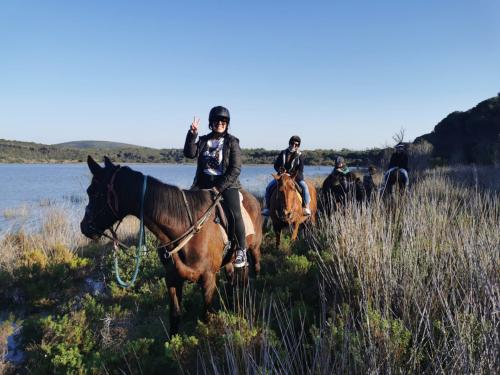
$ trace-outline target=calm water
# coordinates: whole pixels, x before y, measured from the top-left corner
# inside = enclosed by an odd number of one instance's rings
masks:
[[[86,189],[90,183],[91,175],[86,164],[0,164],[0,234],[23,226],[28,227],[36,226],[45,212],[54,208],[66,210],[78,221],[83,217],[84,208],[87,203]],[[133,164],[132,168],[171,184],[187,189],[191,185],[195,172],[195,165],[163,164]],[[264,189],[274,170],[271,165],[245,165],[242,169],[240,179],[244,187],[248,190],[259,195],[263,195]],[[331,171],[332,167],[324,167],[313,166],[305,168],[305,176],[325,176]]]

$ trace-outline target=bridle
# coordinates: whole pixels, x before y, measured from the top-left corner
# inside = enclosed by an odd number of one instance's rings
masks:
[[[292,180],[293,186],[291,189],[289,189],[286,185],[283,192],[282,190],[281,192],[279,188],[279,182],[281,181],[278,181],[278,185],[276,188],[276,192],[275,199],[277,202],[278,212],[276,212],[278,219],[279,219],[284,222],[288,221],[289,219],[285,217],[284,213],[285,209],[287,209],[288,198],[288,194],[295,194],[295,185]],[[283,173],[280,175],[280,179],[282,182],[282,178],[286,175],[290,178],[293,176],[288,173]],[[279,199],[279,196],[280,192],[282,193],[283,199]],[[296,211],[292,210],[293,214],[293,216],[295,216],[295,212]],[[292,192],[287,191],[292,190]]]
[[[106,202],[107,206],[102,207],[101,210],[94,215],[92,215],[88,225],[91,229],[95,231],[101,236],[103,236],[111,240],[116,244],[126,247],[126,245],[120,242],[117,237],[116,232],[121,223],[123,219],[119,215],[119,211],[118,196],[114,187],[115,179],[119,171],[123,167],[118,167],[114,172],[109,182],[106,186]],[[96,227],[93,223],[96,217],[100,216],[106,208],[109,208],[112,214],[118,221],[118,223],[114,229],[113,224],[109,227],[105,228],[102,230]],[[110,236],[104,232],[108,230],[113,234]]]
[[[144,180],[141,199],[140,214],[139,242],[136,248],[136,263],[134,273],[130,282],[126,283],[120,278],[117,254],[118,248],[130,249],[130,247],[118,240],[116,232],[123,219],[119,215],[118,196],[114,187],[115,178],[122,167],[118,167],[114,172],[107,186],[106,197],[106,202],[107,206],[118,221],[118,223],[114,229],[112,224],[109,228],[101,230],[92,225],[93,219],[102,213],[106,209],[106,205],[97,214],[92,216],[92,220],[89,220],[89,227],[94,230],[99,234],[113,241],[114,254],[115,260],[115,272],[118,283],[123,287],[128,288],[134,284],[138,273],[141,253],[147,252],[147,248],[143,250],[144,244],[144,201],[147,184],[147,176],[144,174]],[[195,234],[199,232],[222,197],[222,193],[218,193],[211,204],[202,216],[195,222],[190,208],[183,190],[179,189],[181,191],[191,225],[182,235],[166,244],[161,244],[152,250],[165,249],[165,258],[168,258],[182,249],[191,239]],[[105,230],[110,230],[112,236],[106,235]],[[175,248],[169,251],[168,247],[172,246],[178,244]]]

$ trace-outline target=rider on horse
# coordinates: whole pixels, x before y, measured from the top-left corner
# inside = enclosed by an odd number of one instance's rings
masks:
[[[384,185],[386,184],[390,173],[398,167],[405,177],[405,184],[407,188],[409,184],[408,169],[408,155],[405,149],[405,143],[399,142],[395,147],[395,152],[391,156],[388,168],[384,175]]]
[[[304,207],[303,212],[304,215],[311,215],[310,204],[311,199],[308,187],[304,179],[303,173],[304,167],[304,163],[302,154],[299,150],[301,140],[299,136],[295,135],[290,138],[288,148],[280,152],[274,163],[274,169],[280,174],[287,173],[291,175],[295,175],[295,180],[302,190],[302,195]],[[264,207],[262,211],[262,215],[269,216],[269,203],[273,189],[277,186],[277,182],[274,178],[266,187]]]
[[[344,159],[342,156],[338,156],[335,160],[335,164],[334,168],[331,173],[332,176],[338,177],[342,184],[342,182],[354,181],[356,178],[354,174],[353,174],[345,163]],[[342,187],[346,188],[346,185]]]
[[[247,265],[246,248],[246,237],[244,224],[241,212],[239,188],[241,187],[239,180],[241,168],[241,152],[238,138],[228,133],[230,118],[229,110],[221,105],[211,109],[209,115],[209,127],[211,131],[209,134],[202,136],[196,141],[198,134],[199,119],[194,119],[188,132],[184,147],[184,156],[190,158],[198,157],[196,173],[192,188],[197,189],[211,189],[215,195],[222,194],[226,207],[233,216],[234,222],[229,220],[235,235],[237,248],[234,266],[238,268]]]

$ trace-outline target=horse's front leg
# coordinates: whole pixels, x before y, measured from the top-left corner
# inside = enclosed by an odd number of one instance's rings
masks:
[[[167,280],[167,282],[169,297],[170,315],[169,313],[170,321],[170,335],[172,336],[178,333],[181,316],[181,308],[183,288],[183,281],[181,280],[172,283]]]
[[[301,223],[300,221],[296,221],[294,224],[294,229],[292,235],[292,241],[295,241],[297,239],[298,235],[299,228]]]
[[[277,249],[279,249],[280,245],[281,235],[281,228],[279,226],[275,226],[274,229],[276,236],[276,240],[275,244]]]

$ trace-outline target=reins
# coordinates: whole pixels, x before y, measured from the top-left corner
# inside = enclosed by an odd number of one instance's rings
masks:
[[[134,285],[138,274],[141,257],[142,249],[145,243],[144,234],[144,199],[147,186],[147,177],[148,176],[144,175],[143,187],[141,196],[140,217],[139,237],[138,244],[136,248],[134,273],[133,271],[132,279],[128,283],[123,281],[120,275],[120,270],[118,262],[117,250],[119,249],[119,242],[117,238],[115,230],[110,230],[113,236],[114,260],[114,265],[115,273],[118,284],[124,288],[128,288]],[[110,184],[112,189],[114,180],[115,173]],[[115,191],[115,201],[117,206],[117,196]],[[110,188],[108,185],[108,192]],[[109,198],[108,201],[109,204]]]
[[[126,250],[131,248],[118,240],[116,232],[118,227],[122,221],[119,217],[118,196],[114,188],[114,180],[120,168],[118,168],[113,175],[107,187],[107,203],[113,215],[119,219],[119,222],[115,229],[108,228],[112,235],[110,236],[104,232],[100,234],[113,241],[114,257],[114,265],[115,273],[118,284],[124,288],[128,288],[134,285],[137,278],[142,254],[148,251],[145,247],[144,214],[144,200],[147,187],[147,176],[144,175],[143,187],[141,196],[140,215],[139,240],[136,247],[134,271],[131,279],[128,283],[123,280],[120,275],[120,270],[117,253],[120,247]],[[180,251],[192,238],[195,234],[199,232],[222,197],[222,193],[218,193],[211,204],[200,218],[195,222],[185,194],[183,190],[179,189],[181,193],[191,225],[181,236],[165,244],[162,243],[153,250],[165,249],[165,256],[168,258]],[[170,252],[167,248],[177,244]]]
[[[180,242],[175,248],[171,250],[167,250],[165,255],[169,257],[181,250],[183,246],[187,244],[195,234],[199,232],[214,209],[221,198],[223,194],[218,193],[211,204],[205,212],[196,223],[192,224],[181,236],[173,240],[166,244],[163,244],[156,249],[165,248],[174,244],[180,241]],[[187,202],[184,192],[181,190],[191,223],[193,223],[192,215]]]

